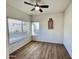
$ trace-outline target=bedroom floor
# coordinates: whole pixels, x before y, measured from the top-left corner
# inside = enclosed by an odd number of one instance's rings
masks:
[[[55,44],[42,42],[31,41],[31,42],[21,48],[14,52],[15,53],[10,54],[10,59],[71,59],[71,58],[63,45],[59,44]]]

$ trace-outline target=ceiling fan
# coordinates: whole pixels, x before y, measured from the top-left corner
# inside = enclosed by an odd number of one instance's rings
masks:
[[[38,10],[41,12],[42,12],[44,11],[40,8],[48,8],[50,6],[48,5],[39,5],[37,0],[36,0],[36,4],[34,4],[24,1],[24,3],[30,5],[30,6],[34,6],[33,10],[32,8],[31,11]]]

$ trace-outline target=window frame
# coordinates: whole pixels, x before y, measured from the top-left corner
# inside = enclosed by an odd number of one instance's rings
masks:
[[[23,30],[23,22],[30,22],[30,23],[32,22],[28,21],[16,18],[8,17],[6,17],[6,22],[7,26],[6,24],[7,30],[6,29],[7,33],[8,44],[10,44],[10,45],[20,41],[25,39],[18,40],[15,42],[10,43],[10,37],[8,36],[10,36],[9,32],[9,28],[8,19],[10,19],[17,20],[22,22],[21,26],[22,26],[21,30]],[[30,25],[30,24],[29,23],[29,25]],[[27,37],[27,36],[26,35],[26,37]]]
[[[40,21],[32,21],[31,26],[33,22],[38,22],[39,24],[39,31],[40,29]],[[32,33],[32,36],[37,36],[39,34],[33,35]],[[32,29],[31,28],[31,30],[32,30]]]

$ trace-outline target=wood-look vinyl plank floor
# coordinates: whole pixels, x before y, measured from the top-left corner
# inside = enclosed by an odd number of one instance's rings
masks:
[[[16,51],[14,53],[10,54],[10,59],[71,59],[71,58],[63,45],[57,44],[47,43],[41,42],[37,42],[33,41],[29,43]]]

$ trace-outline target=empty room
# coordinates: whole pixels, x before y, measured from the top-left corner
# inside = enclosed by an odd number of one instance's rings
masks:
[[[6,16],[7,22],[6,20],[7,28],[7,41],[6,39],[7,45],[6,45],[7,47],[7,59],[72,59],[72,0],[6,0]],[[9,54],[9,58],[8,56]]]

